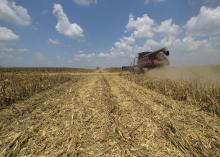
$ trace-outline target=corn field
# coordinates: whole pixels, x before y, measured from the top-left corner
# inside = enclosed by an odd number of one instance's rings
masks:
[[[220,86],[216,83],[210,82],[208,83],[203,81],[195,80],[188,80],[180,79],[176,80],[157,78],[152,78],[145,75],[136,75],[128,74],[123,76],[125,78],[147,88],[162,94],[166,96],[168,96],[175,100],[192,102],[191,103],[192,105],[196,104],[201,106],[202,110],[206,111],[220,115]]]
[[[71,80],[71,76],[69,75],[64,75],[60,74],[56,75],[46,75],[40,74],[36,75],[35,73],[34,75],[28,74],[30,75],[7,73],[1,73],[0,76],[0,106],[3,107],[11,104],[19,100],[24,100],[24,99],[29,97],[34,94],[52,87],[65,82]]]
[[[147,156],[166,157],[193,157],[220,156],[220,127],[219,123],[220,119],[220,96],[220,88],[218,82],[219,73],[209,73],[208,77],[213,76],[213,81],[207,79],[199,74],[190,78],[186,79],[175,73],[170,69],[163,69],[148,71],[145,74],[139,75],[122,71],[118,68],[102,69],[98,69],[91,72],[67,71],[44,71],[44,69],[21,71],[10,71],[1,72],[0,79],[0,87],[1,93],[0,100],[1,104],[0,115],[0,156],[4,157],[13,156],[106,156],[126,156],[143,157]],[[181,71],[184,77],[188,75],[185,71]],[[205,73],[203,68],[202,75]]]

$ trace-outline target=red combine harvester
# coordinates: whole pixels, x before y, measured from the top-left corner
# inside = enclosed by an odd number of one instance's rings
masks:
[[[144,73],[144,69],[149,69],[161,67],[169,65],[169,61],[167,57],[168,55],[169,57],[169,51],[165,48],[161,48],[161,49],[151,52],[149,51],[138,53],[137,62],[137,64],[129,67],[127,66],[122,67],[122,70],[128,70],[133,71],[137,73]]]
[[[147,69],[152,68],[159,67],[169,65],[169,61],[167,57],[165,56],[169,56],[169,51],[165,48],[163,48],[156,51],[152,52],[150,52],[148,51],[139,53],[138,56],[137,66],[141,68],[149,68]]]

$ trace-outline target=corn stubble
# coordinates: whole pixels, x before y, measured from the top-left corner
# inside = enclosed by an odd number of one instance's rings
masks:
[[[220,87],[218,83],[216,82],[204,82],[203,80],[191,79],[171,79],[155,78],[149,77],[146,75],[141,75],[125,74],[127,75],[123,75],[123,77],[140,85],[157,92],[170,97],[175,100],[184,101],[185,101],[193,105],[197,105],[201,106],[201,110],[216,114],[220,117]]]
[[[37,74],[31,74],[27,75],[20,73],[21,74],[16,74],[8,73],[10,74],[5,73],[1,73],[0,76],[0,107],[4,107],[13,103],[14,103],[19,100],[23,100],[33,95],[34,94],[39,92],[50,88],[57,85],[71,80],[72,77],[68,75],[62,74],[53,75]]]
[[[218,83],[214,82],[211,83],[196,79],[171,79],[160,77],[151,77],[148,72],[144,75],[136,75],[129,73],[120,73],[99,70],[98,72],[86,74],[81,73],[68,75],[61,73],[52,74],[50,73],[28,75],[19,73],[17,76],[7,75],[2,76],[4,82],[7,78],[11,84],[5,84],[6,87],[16,86],[15,91],[23,86],[28,85],[24,91],[30,88],[38,89],[41,84],[46,85],[50,84],[44,92],[33,90],[32,96],[26,100],[9,105],[0,111],[0,156],[159,156],[220,156],[219,93],[219,88]],[[20,83],[16,84],[15,80],[19,80]],[[28,82],[32,84],[37,84],[32,87]],[[28,98],[24,96],[23,99]],[[15,79],[9,79],[11,77]]]

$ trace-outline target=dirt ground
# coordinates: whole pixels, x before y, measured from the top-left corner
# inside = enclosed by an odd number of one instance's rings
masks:
[[[7,108],[0,111],[0,156],[101,156],[176,156],[220,156],[220,118],[203,111],[197,106],[174,100],[161,94],[155,92],[122,78],[117,74],[99,73],[79,76],[78,81],[68,82],[54,88],[35,95],[27,100],[19,102]]]

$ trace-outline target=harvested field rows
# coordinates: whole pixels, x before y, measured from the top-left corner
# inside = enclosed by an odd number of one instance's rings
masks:
[[[0,110],[0,156],[159,156],[220,156],[220,131],[219,116],[211,114],[200,109],[199,105],[191,105],[186,101],[178,101],[137,84],[133,81],[125,79],[117,74],[100,73],[77,76],[78,80],[72,80],[49,90],[39,93],[24,101],[11,105],[4,109]]]

